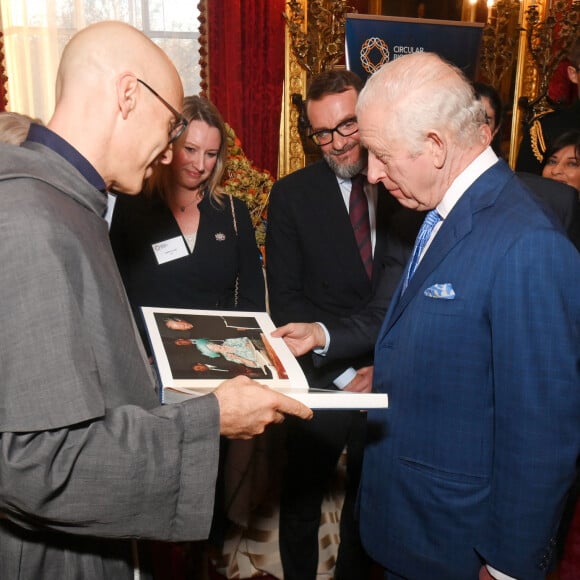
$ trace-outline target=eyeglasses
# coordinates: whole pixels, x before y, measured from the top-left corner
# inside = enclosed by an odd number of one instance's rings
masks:
[[[168,110],[172,113],[175,118],[175,122],[169,133],[169,144],[171,144],[177,140],[184,132],[188,125],[188,120],[174,108],[150,86],[144,81],[138,78],[136,80],[149,90],[155,97],[161,101]]]
[[[347,137],[358,132],[358,123],[356,118],[352,117],[342,122],[333,129],[323,129],[312,133],[308,136],[317,146],[323,146],[331,143],[335,132],[343,137]]]

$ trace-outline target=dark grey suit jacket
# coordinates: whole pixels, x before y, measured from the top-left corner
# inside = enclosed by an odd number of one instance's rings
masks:
[[[336,177],[326,162],[320,161],[275,182],[270,197],[266,246],[266,261],[271,315],[277,325],[295,321],[309,322],[319,321],[329,325],[343,317],[355,314],[365,308],[380,285],[383,293],[391,294],[401,274],[408,255],[408,248],[388,232],[388,226],[394,200],[383,191],[379,191],[376,212],[376,242],[374,254],[372,281],[366,274],[358,250],[349,218]],[[347,352],[322,369],[314,369],[310,355],[300,359],[311,386],[326,387],[349,366],[359,368],[372,363],[373,344],[368,348],[359,351],[356,357]]]
[[[518,177],[528,186],[535,198],[539,200],[542,204],[552,212],[565,229],[568,236],[580,252],[580,203],[579,192],[574,188],[568,185],[530,173],[522,172],[517,172]]]

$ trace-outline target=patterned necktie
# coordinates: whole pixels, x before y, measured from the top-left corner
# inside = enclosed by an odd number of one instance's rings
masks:
[[[437,210],[430,210],[427,214],[417,236],[411,259],[409,265],[406,275],[403,287],[403,292],[404,292],[419,263],[420,257],[422,252],[429,240],[436,224],[442,219]]]
[[[362,261],[369,278],[371,278],[373,261],[368,208],[368,202],[364,190],[365,177],[361,173],[352,178],[352,186],[349,203],[349,215]]]

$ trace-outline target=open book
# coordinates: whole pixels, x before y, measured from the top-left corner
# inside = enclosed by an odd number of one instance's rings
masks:
[[[358,393],[309,389],[306,379],[299,364],[282,339],[270,336],[275,327],[267,312],[219,311],[142,307],[143,314],[162,389],[162,401],[166,403],[177,402],[185,398],[208,393],[226,379],[242,374],[270,387],[281,391],[314,409],[357,409],[384,408],[388,406],[387,394],[369,393]]]

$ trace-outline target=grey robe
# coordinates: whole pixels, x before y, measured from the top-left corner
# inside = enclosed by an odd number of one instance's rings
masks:
[[[206,538],[211,523],[219,444],[219,409],[213,394],[175,406],[159,407],[154,381],[140,342],[110,246],[104,214],[107,196],[93,188],[74,167],[44,145],[28,143],[23,147],[0,146],[0,372],[0,579],[133,579],[132,538],[178,541]]]

